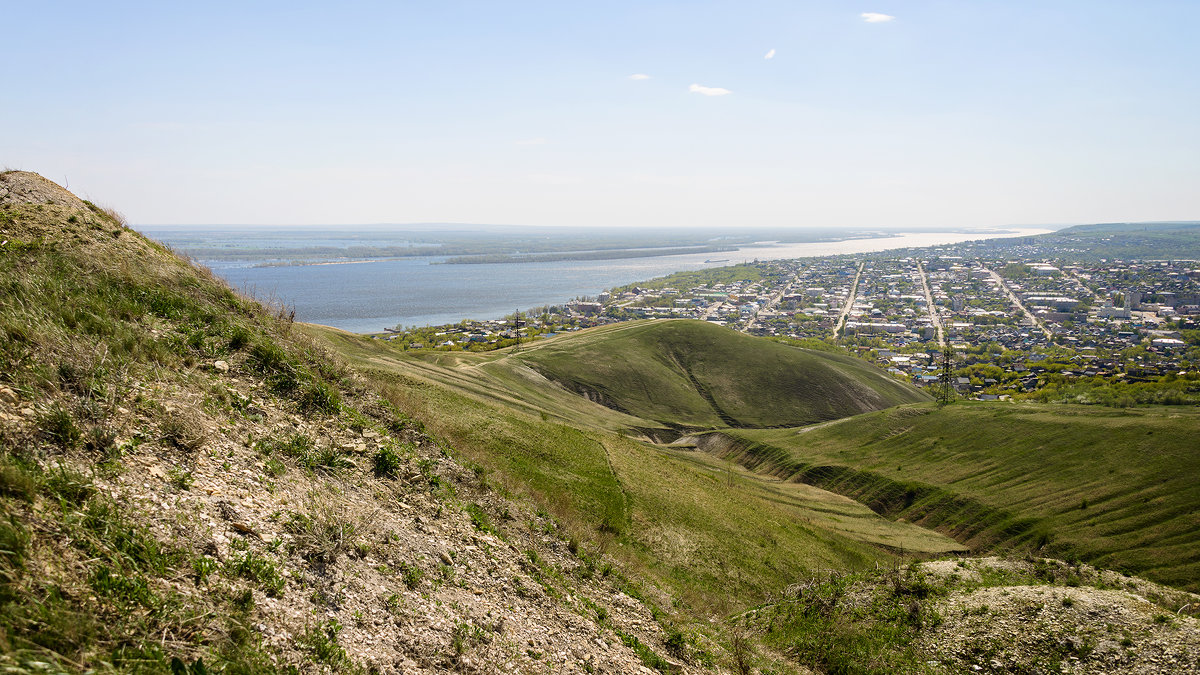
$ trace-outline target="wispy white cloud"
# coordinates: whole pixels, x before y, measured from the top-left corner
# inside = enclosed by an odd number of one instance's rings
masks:
[[[765,54],[763,58],[769,60],[774,58],[776,54],[776,49],[772,48]]]
[[[541,137],[535,138],[523,139],[515,141],[515,144],[519,146],[529,146],[544,145],[547,143],[547,139]]]
[[[628,79],[635,80],[645,80],[652,79],[650,75],[642,73],[638,73],[630,75]]]
[[[889,22],[895,19],[895,16],[874,12],[865,12],[860,15],[865,22],[872,23],[876,23]]]
[[[723,96],[732,93],[730,90],[718,87],[708,87],[697,84],[691,84],[689,88],[690,92],[701,94],[707,96]]]

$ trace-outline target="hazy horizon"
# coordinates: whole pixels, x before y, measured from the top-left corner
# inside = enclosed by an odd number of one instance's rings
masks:
[[[859,4],[823,0],[679,3],[619,1],[596,6],[549,2],[319,3],[96,4],[77,1],[19,4],[8,8],[10,57],[0,66],[9,96],[0,111],[0,164],[35,171],[142,224],[514,223],[524,227],[843,227],[847,228],[1004,227],[1016,224],[1176,221],[1200,216],[1200,124],[1200,81],[1192,71],[1200,59],[1200,3],[1184,1],[947,3],[932,0]]]

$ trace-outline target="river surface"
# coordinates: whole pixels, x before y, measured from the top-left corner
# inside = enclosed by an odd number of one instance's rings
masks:
[[[263,301],[294,308],[297,320],[332,326],[356,333],[379,333],[383,328],[449,324],[465,319],[497,319],[518,310],[563,303],[582,296],[594,296],[607,289],[676,272],[752,261],[874,252],[899,248],[933,246],[987,238],[1029,236],[1050,231],[1045,229],[1015,228],[1002,232],[955,232],[911,233],[890,237],[790,244],[741,246],[737,251],[597,261],[566,261],[508,264],[435,264],[446,258],[433,256],[346,263],[264,267],[257,261],[196,260],[242,292]],[[149,226],[142,228],[149,236],[169,244],[184,231]],[[728,260],[720,263],[705,263],[709,259]]]

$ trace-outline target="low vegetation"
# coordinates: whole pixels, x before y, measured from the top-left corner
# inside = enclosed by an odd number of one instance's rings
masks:
[[[882,514],[939,529],[978,551],[1025,550],[1085,561],[1195,591],[1200,590],[1200,531],[1195,526],[1195,513],[1200,504],[1200,490],[1191,479],[1200,469],[1194,442],[1200,432],[1200,414],[1175,408],[1119,410],[1080,406],[963,402],[940,409],[927,406],[891,409],[816,428],[800,430],[739,430],[714,437],[706,447],[753,470],[788,480],[804,482],[853,497]]]

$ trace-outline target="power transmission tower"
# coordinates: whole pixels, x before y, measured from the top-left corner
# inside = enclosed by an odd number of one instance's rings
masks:
[[[953,349],[949,345],[945,345],[942,351],[942,356],[939,380],[940,387],[937,393],[937,405],[940,407],[953,403],[956,397],[956,393],[953,384]]]
[[[514,311],[513,320],[513,331],[516,339],[516,343],[512,350],[513,354],[519,352],[521,343],[521,336],[520,332],[521,316],[520,309]]]

